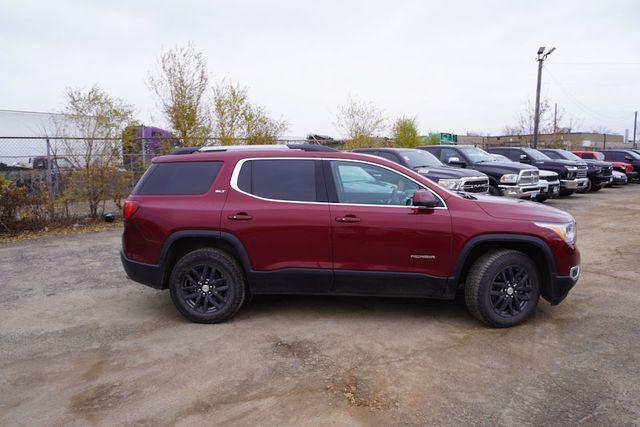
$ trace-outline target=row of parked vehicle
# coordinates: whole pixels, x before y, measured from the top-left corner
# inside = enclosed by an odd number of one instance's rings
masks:
[[[625,185],[632,180],[638,180],[640,172],[640,152],[635,150],[568,151],[561,149],[537,149],[520,147],[495,147],[484,150],[478,147],[457,145],[422,146],[416,149],[384,148],[357,149],[353,152],[378,156],[402,165],[413,170],[450,190],[536,200],[542,202],[547,199],[570,195],[576,192],[597,191],[607,186],[616,185]]]

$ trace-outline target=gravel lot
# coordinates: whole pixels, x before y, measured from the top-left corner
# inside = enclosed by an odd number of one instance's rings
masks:
[[[156,291],[127,280],[118,259],[120,232],[66,235],[0,246],[0,425],[174,425],[190,425],[197,422],[237,425],[400,424],[554,424],[619,425],[640,423],[640,226],[640,184],[548,202],[575,215],[578,221],[579,243],[583,258],[583,276],[566,301],[555,308],[542,301],[534,318],[523,326],[505,330],[489,330],[467,315],[463,302],[363,298],[265,297],[252,300],[230,323],[219,325],[188,324],[174,309],[166,292]]]

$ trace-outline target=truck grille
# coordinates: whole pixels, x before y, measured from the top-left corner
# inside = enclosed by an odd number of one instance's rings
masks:
[[[469,193],[487,193],[489,188],[489,182],[488,178],[463,178],[462,180],[461,191]]]
[[[576,177],[579,178],[583,178],[587,177],[587,166],[578,166],[578,169],[576,173]]]
[[[613,172],[613,167],[611,166],[607,167],[603,167],[602,170],[602,174],[605,176],[611,176]]]
[[[539,178],[539,174],[538,170],[525,170],[520,172],[520,175],[518,180],[518,184],[521,185],[534,185],[538,184]]]

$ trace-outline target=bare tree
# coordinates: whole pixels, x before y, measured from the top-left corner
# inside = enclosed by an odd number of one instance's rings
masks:
[[[214,128],[218,137],[225,146],[241,140],[248,144],[262,144],[274,142],[288,127],[286,121],[273,119],[269,117],[264,107],[250,104],[246,88],[227,82],[223,82],[214,88],[214,109],[215,123]]]
[[[170,125],[185,145],[202,145],[209,134],[211,129],[211,116],[207,95],[209,88],[209,80],[206,63],[203,54],[195,50],[192,44],[185,47],[176,47],[165,52],[159,58],[158,71],[149,75],[149,85],[158,97],[161,105],[163,114]]]
[[[96,218],[101,202],[108,198],[120,199],[122,195],[122,183],[127,181],[125,174],[118,169],[122,155],[120,138],[127,123],[131,121],[133,114],[132,108],[122,100],[111,96],[96,85],[87,90],[69,88],[66,92],[67,104],[63,112],[65,119],[56,125],[58,135],[79,135],[80,139],[62,139],[64,155],[74,166],[75,171],[71,174],[67,195],[73,199],[89,202],[90,216]]]
[[[517,118],[516,124],[512,126],[505,126],[503,132],[507,135],[530,135],[534,134],[535,105],[528,99],[522,112]],[[553,120],[553,112],[551,108],[551,105],[548,99],[542,99],[540,102],[540,110],[539,133],[553,133],[554,129]]]
[[[349,138],[348,148],[367,147],[374,143],[374,137],[383,132],[386,128],[386,120],[382,113],[374,106],[371,103],[349,99],[346,104],[339,106],[335,124],[333,124]]]

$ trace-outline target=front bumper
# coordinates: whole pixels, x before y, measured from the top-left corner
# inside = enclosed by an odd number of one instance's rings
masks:
[[[558,197],[560,192],[560,180],[551,181],[539,180],[540,190],[539,197],[552,198]]]
[[[124,255],[123,251],[120,251],[120,256],[123,267],[129,279],[156,289],[164,289],[163,284],[163,270],[160,265],[156,265],[146,264],[130,260]]]
[[[524,199],[532,199],[536,197],[540,192],[540,188],[539,184],[537,185],[527,185],[523,186],[519,185],[499,185],[499,188],[503,196],[508,197]]]
[[[589,179],[585,177],[586,178],[577,178],[570,180],[564,179],[560,180],[560,185],[562,190],[582,190],[588,186]]]
[[[607,185],[613,182],[613,175],[596,175],[593,179],[593,183],[594,185],[603,186]]]
[[[553,305],[557,305],[565,299],[569,292],[575,285],[579,279],[580,275],[580,267],[579,264],[571,268],[569,276],[563,276],[553,275],[550,290],[543,297]]]

